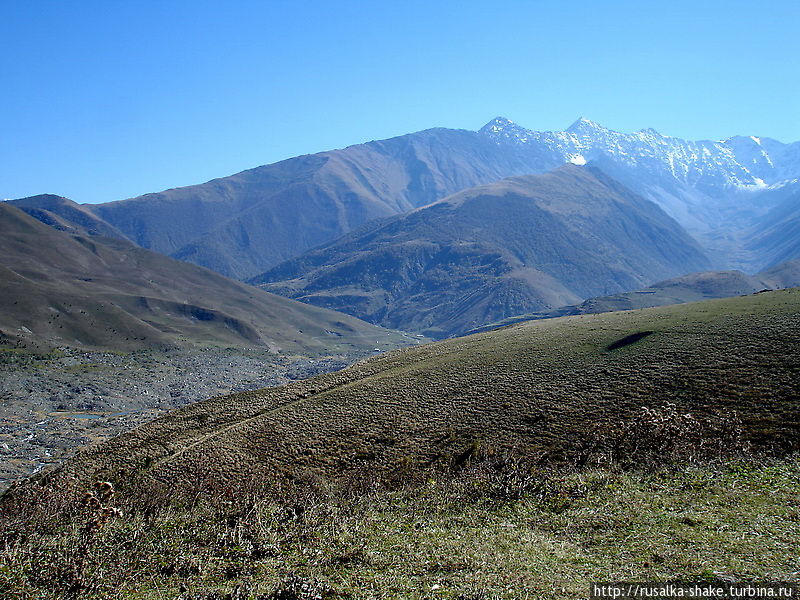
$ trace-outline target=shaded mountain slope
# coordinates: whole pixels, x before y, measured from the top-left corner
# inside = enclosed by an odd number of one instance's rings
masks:
[[[275,268],[250,281],[267,289],[305,302],[346,312],[374,323],[440,337],[455,334],[511,315],[574,303],[576,299],[635,288],[654,280],[709,265],[698,245],[656,205],[636,195],[594,168],[566,165],[545,175],[516,177],[468,190],[402,216],[367,226],[335,242]]]
[[[760,264],[766,267],[770,267],[787,260],[800,258],[800,189],[795,185],[787,186],[791,191],[783,201],[771,210],[753,226],[748,235],[746,244],[749,250],[759,257]]]
[[[276,351],[308,352],[357,347],[363,350],[379,346],[395,347],[403,339],[401,335],[378,328],[348,316],[294,302],[223,277],[211,271],[154,253],[122,240],[79,234],[71,226],[62,231],[44,224],[9,203],[0,203],[0,331],[5,341],[39,347],[70,346],[95,349],[129,350],[162,345],[171,346],[200,344],[267,347]]]
[[[343,371],[284,386],[208,400],[183,408],[100,446],[86,450],[54,475],[58,478],[76,476],[84,482],[99,477],[135,486],[137,478],[157,478],[175,489],[209,477],[220,485],[279,474],[296,477],[313,473],[334,477],[360,464],[395,471],[456,460],[476,445],[554,459],[586,441],[588,432],[613,430],[641,414],[642,406],[657,407],[673,402],[679,414],[687,412],[725,424],[737,414],[745,438],[759,447],[782,451],[797,449],[800,438],[799,367],[797,360],[800,343],[800,289],[650,309],[528,322],[508,328],[394,352],[355,365]]]
[[[800,286],[800,259],[782,263],[772,268],[753,275],[748,275],[740,271],[714,271],[694,273],[656,283],[647,288],[613,295],[590,298],[579,304],[563,306],[553,310],[512,317],[474,329],[468,333],[476,333],[530,320],[552,318],[573,315],[592,314],[654,307],[750,294],[768,290],[777,290]]]
[[[512,175],[532,172],[559,164],[538,165],[531,150],[514,148],[498,149],[495,143],[475,132],[444,129],[432,129],[408,135],[295,158],[249,170],[202,184],[174,189],[117,202],[86,207],[141,246],[213,269],[226,275],[242,279],[259,274],[274,265],[342,235],[371,220],[401,213],[434,201],[459,190]]]
[[[152,250],[213,269],[225,275],[244,280],[335,239],[372,220],[407,212],[463,190],[511,176],[541,173],[567,162],[593,164],[637,193],[654,202],[700,240],[709,250],[717,268],[761,269],[766,263],[759,244],[745,249],[740,234],[779,201],[781,194],[772,194],[782,183],[800,176],[800,143],[786,144],[771,139],[742,136],[719,142],[682,140],[647,129],[630,134],[617,132],[582,118],[564,131],[546,132],[529,130],[499,116],[477,132],[439,128],[289,159],[197,185],[167,190],[117,202],[83,206],[120,236]]]

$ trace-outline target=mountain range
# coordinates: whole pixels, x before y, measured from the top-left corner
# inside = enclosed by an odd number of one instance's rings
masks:
[[[800,432],[797,350],[800,343],[800,289],[774,289],[800,285],[800,183],[796,180],[797,146],[755,137],[693,143],[647,131],[620,135],[582,118],[565,132],[533,132],[498,118],[478,132],[437,129],[283,161],[203,184],[95,206],[48,194],[0,204],[0,360],[3,364],[3,445],[16,471],[38,446],[36,472],[0,494],[3,540],[1,587],[15,597],[101,597],[128,592],[150,597],[244,598],[357,597],[411,590],[424,596],[489,597],[474,584],[488,566],[502,593],[519,596],[525,572],[539,596],[576,597],[607,572],[670,580],[716,573],[720,582],[795,573],[783,550],[796,546],[794,503]],[[157,418],[141,412],[155,387],[158,401],[181,407]],[[412,344],[336,370],[342,361],[317,361],[311,354],[350,359]],[[123,434],[95,445],[104,418]],[[61,465],[51,448],[82,447]],[[752,566],[768,537],[773,557]],[[237,386],[246,391],[184,404]],[[82,349],[31,357],[28,350]],[[203,356],[172,368],[179,354]],[[691,552],[674,554],[676,535]],[[210,389],[201,371],[220,377]],[[737,510],[718,515],[722,499]]]
[[[654,277],[672,276],[710,266],[699,245],[681,227],[654,204],[638,196],[594,168],[568,164],[546,174],[514,177],[463,191],[422,208],[362,228],[348,236],[277,267],[250,281],[268,290],[320,306],[344,311],[377,324],[443,337],[462,333],[476,326],[515,314],[561,306],[587,297],[638,288]]]
[[[562,132],[537,132],[522,127],[500,116],[482,128],[481,133],[495,140],[499,147],[512,146],[547,155],[550,161],[567,161],[579,164],[594,163],[609,174],[658,204],[692,233],[700,236],[713,245],[713,236],[723,232],[735,231],[747,225],[753,217],[761,216],[772,205],[770,193],[797,179],[800,175],[800,143],[785,144],[773,139],[750,136],[738,136],[720,141],[690,141],[663,135],[651,128],[628,134],[613,131],[583,117]]]
[[[554,160],[569,160],[581,165],[604,154],[622,164],[635,165],[656,177],[669,176],[680,182],[712,194],[717,194],[726,188],[749,187],[757,188],[796,178],[800,167],[800,143],[785,144],[774,139],[751,136],[737,136],[721,141],[690,141],[663,135],[650,127],[630,134],[616,132],[582,116],[563,132],[535,131],[522,127],[503,117],[498,117],[485,125],[479,132],[497,141],[523,147],[539,147],[551,151]]]
[[[761,269],[791,257],[773,258],[770,249],[781,232],[752,230],[754,224],[784,202],[783,213],[800,204],[797,180],[800,175],[800,143],[785,144],[768,138],[738,136],[722,141],[689,141],[663,135],[649,128],[632,134],[618,133],[582,117],[563,132],[536,132],[498,116],[476,132],[440,128],[289,159],[200,184],[82,208],[105,222],[110,230],[146,248],[205,266],[228,276],[244,280],[328,242],[372,220],[410,211],[462,190],[512,176],[541,173],[566,163],[591,163],[662,208],[692,234],[710,252],[717,268]]]
[[[622,134],[582,118],[561,132],[533,131],[498,116],[477,131],[436,128],[392,138],[289,159],[205,183],[92,206],[49,195],[10,201],[32,216],[58,228],[72,228],[84,235],[116,238],[309,303],[330,307],[379,323],[440,336],[452,335],[523,313],[546,311],[594,297],[637,290],[665,279],[697,271],[737,269],[754,274],[800,256],[800,143],[785,144],[769,138],[739,136],[720,141],[690,141],[663,135],[651,129]],[[566,212],[545,200],[534,188],[547,180],[531,177],[561,168],[548,185],[547,194],[571,199]],[[599,187],[582,189],[564,174],[564,164],[587,169]]]

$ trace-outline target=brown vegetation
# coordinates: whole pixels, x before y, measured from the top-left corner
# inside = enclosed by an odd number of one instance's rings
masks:
[[[722,424],[736,422],[737,436],[758,451],[781,453],[797,449],[800,430],[797,350],[800,344],[800,289],[647,310],[540,321],[459,339],[389,353],[338,372],[279,387],[213,399],[181,409],[100,446],[85,451],[45,479],[55,481],[106,479],[115,483],[169,482],[179,488],[209,477],[230,482],[279,476],[290,480],[312,475],[336,479],[361,464],[392,476],[450,463],[476,448],[501,452],[513,450],[544,463],[558,463],[600,435],[606,437],[642,421],[642,413],[689,415],[692,430],[721,440],[731,435]],[[641,330],[655,332],[625,347],[607,351],[611,343]]]

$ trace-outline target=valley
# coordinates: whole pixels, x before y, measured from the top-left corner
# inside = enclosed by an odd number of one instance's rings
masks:
[[[798,561],[791,549],[800,543],[796,502],[800,408],[797,395],[800,291],[795,289],[665,307],[526,322],[485,333],[390,352],[339,371],[260,390],[243,392],[186,405],[104,443],[87,447],[62,465],[49,467],[2,496],[0,589],[42,599],[76,590],[81,598],[279,599],[390,598],[582,598],[591,582],[606,578],[701,581],[719,585],[774,580],[797,583]],[[117,491],[95,509],[86,501],[109,484]],[[49,569],[38,568],[45,555]]]
[[[41,197],[33,216],[8,203],[0,203],[0,483],[1,488],[72,455],[79,448],[120,434],[175,408],[232,391],[251,390],[338,369],[367,356],[427,340],[423,337],[379,328],[343,314],[309,307],[224,277],[206,269],[160,255],[113,236],[114,231],[102,228],[90,214],[58,197]],[[69,207],[69,221],[48,209]]]
[[[0,134],[0,600],[586,600],[667,597],[800,598],[800,122],[797,118],[800,2],[693,2],[196,2],[5,2],[2,11]]]
[[[0,204],[0,282],[0,340],[3,356],[3,413],[4,485],[26,472],[54,463],[77,447],[124,432],[163,413],[215,395],[286,383],[296,371],[312,374],[338,369],[360,358],[406,346],[478,332],[527,320],[635,309],[748,294],[800,285],[794,235],[797,200],[795,145],[759,138],[734,137],[720,142],[691,142],[647,130],[625,135],[583,118],[562,132],[536,132],[499,117],[476,132],[438,128],[282,161],[203,184],[92,206],[47,193]],[[747,271],[708,270],[738,264]]]
[[[372,353],[305,356],[279,356],[262,350],[229,348],[142,350],[131,353],[83,352],[68,348],[56,350],[45,355],[22,353],[0,348],[0,494],[14,482],[73,456],[78,449],[104,441],[154,419],[173,409],[215,396],[279,385],[340,369]]]

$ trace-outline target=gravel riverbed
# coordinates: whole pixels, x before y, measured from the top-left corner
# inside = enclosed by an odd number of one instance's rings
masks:
[[[81,447],[107,439],[155,418],[166,411],[217,395],[278,385],[326,372],[338,370],[366,356],[362,354],[309,357],[279,355],[265,351],[210,348],[189,350],[143,351],[130,354],[119,354],[59,349],[45,357],[4,351],[0,357],[0,493],[16,481],[68,457]]]

